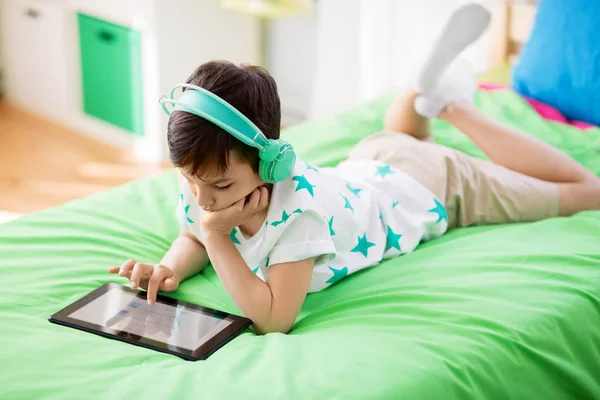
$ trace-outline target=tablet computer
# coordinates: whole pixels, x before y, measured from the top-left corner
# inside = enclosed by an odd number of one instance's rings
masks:
[[[251,325],[252,321],[248,319],[164,296],[158,294],[156,304],[148,305],[145,291],[139,291],[114,283],[108,283],[93,291],[79,300],[49,317],[49,321],[55,323],[97,334],[147,348],[176,355],[188,360],[203,360]]]

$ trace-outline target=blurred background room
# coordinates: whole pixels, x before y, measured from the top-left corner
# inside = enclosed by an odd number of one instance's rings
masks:
[[[267,68],[278,82],[282,104],[282,126],[288,126],[351,108],[406,85],[414,67],[449,14],[460,2],[449,0],[132,0],[0,0],[1,24],[0,179],[0,222],[112,188],[128,181],[153,175],[170,168],[166,146],[166,117],[157,101],[161,94],[167,94],[173,85],[183,82],[199,64],[214,59],[227,59],[235,62],[259,64]],[[487,0],[487,5],[494,11],[494,28],[469,50],[468,57],[481,74],[509,60],[508,41],[494,39],[495,35],[506,35],[506,4],[499,0]],[[527,38],[535,9],[523,4],[524,25],[512,27],[518,37]]]

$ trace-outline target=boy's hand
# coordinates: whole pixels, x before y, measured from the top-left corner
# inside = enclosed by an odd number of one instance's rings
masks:
[[[203,229],[207,232],[229,235],[233,229],[254,216],[268,209],[269,203],[269,193],[267,187],[258,187],[250,195],[243,198],[229,207],[221,210],[209,212],[202,218],[201,223]]]
[[[130,280],[130,286],[132,290],[140,287],[147,290],[147,298],[148,304],[155,304],[158,291],[171,292],[177,290],[180,282],[178,276],[174,273],[172,269],[160,264],[151,264],[137,263],[134,259],[130,259],[121,266],[117,266],[109,268],[108,272],[113,274],[117,273],[121,276]]]

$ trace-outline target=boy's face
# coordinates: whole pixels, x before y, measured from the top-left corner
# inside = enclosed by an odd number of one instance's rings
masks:
[[[198,205],[206,211],[217,211],[229,207],[238,201],[252,193],[258,187],[262,186],[266,183],[261,180],[255,172],[250,164],[240,159],[234,151],[229,154],[228,167],[225,173],[217,175],[213,174],[209,175],[205,174],[199,177],[190,170],[180,169],[181,173],[187,181]]]

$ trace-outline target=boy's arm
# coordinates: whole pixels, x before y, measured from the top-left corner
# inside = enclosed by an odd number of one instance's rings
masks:
[[[314,263],[314,258],[288,263],[273,265],[269,267],[268,281],[264,282],[251,271],[228,235],[215,232],[211,232],[204,237],[204,244],[213,266],[225,288],[243,314],[254,322],[255,330],[258,334],[273,332],[287,333],[291,328],[305,299],[311,279]]]
[[[163,257],[160,264],[170,268],[177,277],[180,282],[202,271],[207,265],[209,260],[206,249],[194,235],[182,229],[178,238],[176,238],[167,252]]]
[[[138,263],[135,259],[128,259],[123,265],[110,267],[107,272],[117,274],[130,280],[131,289],[141,288],[147,290],[147,299],[149,304],[155,303],[158,290],[169,292],[177,290],[180,282],[200,272],[208,263],[208,258],[206,250],[202,244],[190,233],[182,230],[180,234],[174,241],[159,264]]]

